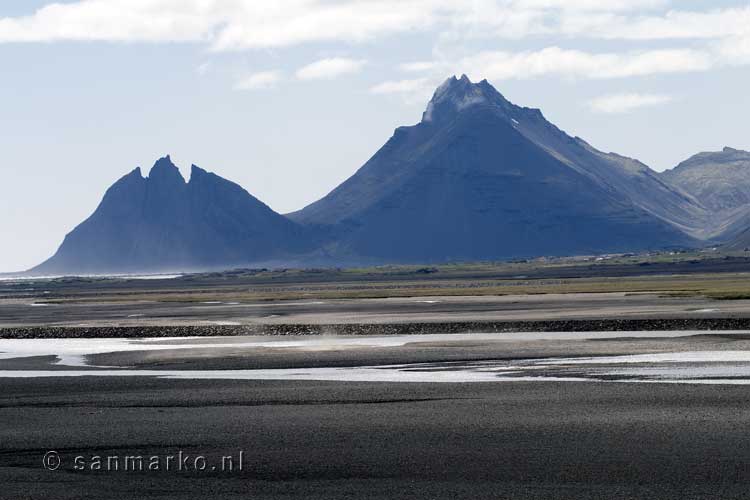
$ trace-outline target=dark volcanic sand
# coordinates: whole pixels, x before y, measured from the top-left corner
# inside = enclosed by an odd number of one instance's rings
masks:
[[[148,377],[0,378],[0,499],[268,498],[283,499],[405,498],[598,499],[737,499],[750,497],[750,386],[594,382],[386,383],[153,379]],[[132,365],[152,369],[205,369],[330,366],[424,361],[716,350],[748,350],[748,335],[729,333],[672,338],[657,334],[648,339],[472,341],[415,343],[400,347],[323,351],[301,351],[277,349],[203,353],[197,351],[129,352],[91,356],[95,364]],[[220,464],[222,455],[237,455],[244,450],[243,471],[72,471],[74,456],[130,456],[205,455],[210,465]],[[2,369],[49,369],[50,356],[0,362]],[[60,470],[46,471],[41,460],[47,450],[58,451],[64,462]]]
[[[0,481],[3,499],[54,498],[386,498],[562,498],[566,499],[685,498],[748,498],[750,490],[750,387],[582,383],[413,384],[203,381],[84,378],[4,380],[0,406]],[[246,461],[243,472],[131,472],[85,473],[66,470],[44,471],[41,456],[52,448],[66,460],[76,455],[174,454],[178,451],[215,457],[245,451]]]

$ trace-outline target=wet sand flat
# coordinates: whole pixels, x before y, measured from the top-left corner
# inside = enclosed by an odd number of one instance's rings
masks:
[[[657,332],[539,333],[470,336],[284,339],[279,337],[120,340],[107,338],[98,345],[86,339],[63,340],[1,341],[0,371],[59,370],[142,370],[142,376],[101,376],[0,378],[0,478],[3,499],[41,498],[275,498],[503,498],[508,499],[747,498],[750,485],[750,387],[725,384],[611,382],[606,380],[568,381],[437,382],[313,380],[164,379],[151,372],[231,370],[290,370],[298,374],[323,369],[413,364],[423,373],[447,373],[473,363],[516,364],[545,360],[541,376],[559,368],[577,370],[629,365],[641,368],[664,366],[694,367],[714,363],[748,363],[750,332]],[[202,456],[211,468],[227,456],[237,457],[243,451],[243,470],[75,470],[75,457],[112,456]],[[62,460],[59,470],[45,470],[41,458],[52,449]]]

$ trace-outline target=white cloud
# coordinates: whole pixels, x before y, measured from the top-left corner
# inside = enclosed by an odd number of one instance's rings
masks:
[[[495,80],[516,79],[524,79],[550,75],[555,75],[568,78],[588,78],[595,79],[618,78],[667,73],[677,73],[709,70],[712,65],[711,57],[706,53],[688,49],[667,49],[625,53],[593,53],[576,50],[568,50],[557,47],[548,47],[537,51],[527,51],[515,53],[497,51],[480,53],[463,59],[456,64],[458,71],[466,73],[477,79],[486,78]]]
[[[417,61],[415,62],[407,63],[403,63],[399,65],[399,70],[407,72],[420,72],[432,70],[436,68],[437,63],[433,61]]]
[[[717,52],[722,58],[724,63],[731,65],[741,65],[750,64],[750,34],[748,35],[729,38],[721,41],[715,45]]]
[[[251,74],[243,78],[234,84],[234,90],[255,90],[273,88],[282,78],[281,73],[277,71],[274,70],[270,71],[264,71]]]
[[[296,73],[296,77],[301,80],[330,79],[343,75],[359,72],[366,64],[366,60],[359,60],[344,58],[327,58],[312,63],[301,68]]]
[[[667,103],[673,100],[672,96],[657,94],[624,93],[603,96],[596,98],[589,102],[590,108],[596,112],[612,114],[619,113],[627,113],[640,108],[649,107]]]
[[[372,94],[388,95],[388,94],[400,96],[404,101],[410,104],[424,104],[432,95],[436,87],[442,80],[437,77],[427,77],[423,78],[386,81],[381,83],[370,88]]]
[[[532,9],[530,8],[545,9],[556,8],[560,9],[584,11],[619,11],[636,10],[661,7],[669,3],[667,0],[517,0],[511,3],[517,8],[521,8]]]
[[[425,88],[430,88],[432,87],[430,79],[424,78],[418,79],[409,79],[394,81],[387,81],[374,86],[370,89],[371,93],[378,94],[405,93],[410,93],[423,90]]]
[[[278,47],[321,41],[364,41],[383,35],[435,28],[444,29],[463,26],[468,29],[487,27],[501,37],[519,37],[542,32],[560,32],[560,16],[584,16],[640,12],[666,5],[667,0],[476,0],[469,2],[458,2],[451,0],[370,0],[366,1],[290,0],[275,2],[263,2],[256,0],[79,0],[67,3],[51,3],[26,16],[0,18],[0,42],[24,42],[66,40],[158,42],[163,41],[188,41],[209,43],[214,50],[227,50]],[[665,22],[672,24],[687,23],[702,25],[701,21],[677,13]],[[712,15],[712,24],[734,16],[730,13]],[[647,29],[652,20],[642,22]]]
[[[686,49],[666,49],[621,53],[595,53],[551,47],[535,51],[512,52],[496,51],[485,51],[453,61],[442,60],[429,63],[421,62],[401,65],[400,69],[407,71],[425,70],[428,76],[402,80],[386,81],[371,88],[371,92],[377,94],[401,94],[409,101],[415,101],[423,97],[448,75],[465,73],[475,81],[486,79],[493,81],[530,79],[551,76],[570,79],[612,79],[645,76],[650,75],[703,71],[713,68],[714,62],[710,54],[701,51]]]
[[[209,71],[211,64],[209,61],[202,63],[198,66],[196,68],[196,72],[201,76],[203,76]]]
[[[717,39],[750,34],[750,6],[720,9],[700,12],[671,10],[660,16],[641,16],[631,17],[619,15],[575,16],[561,16],[560,33],[568,35],[609,39],[638,40]]]
[[[202,44],[215,51],[275,48],[322,42],[345,43],[377,40],[396,34],[432,30],[438,39],[451,40],[480,37],[521,39],[538,35],[562,38],[591,38],[630,41],[667,40],[697,40],[704,44],[666,50],[653,48],[637,53],[628,52],[599,54],[551,47],[534,51],[481,53],[468,58],[466,64],[486,60],[492,67],[491,74],[506,78],[553,74],[574,77],[604,78],[674,72],[706,70],[722,64],[750,64],[750,4],[701,11],[665,10],[678,3],[674,0],[479,0],[465,1],[443,0],[286,0],[275,2],[252,0],[78,0],[64,3],[51,3],[26,16],[0,18],[0,42],[46,42],[62,40],[123,42],[188,42]],[[354,69],[342,60],[300,70],[299,78],[332,77]],[[404,64],[404,71],[433,73],[444,68],[446,64],[423,62]]]
[[[80,0],[72,3],[46,5],[30,16],[0,18],[0,42],[38,42],[62,40],[155,42],[160,41],[193,41],[209,43],[214,50],[228,50],[279,47],[319,41],[363,41],[384,34],[427,28],[437,21],[442,10],[451,3],[447,0],[385,0],[332,2],[324,0],[287,0],[276,2],[263,2],[255,0]]]
[[[186,8],[180,8],[181,3],[173,0],[82,0],[71,3],[51,3],[39,9],[32,15],[23,17],[0,18],[0,41],[11,42],[42,42],[60,40],[142,41],[195,41],[208,39],[213,22],[210,9],[200,9],[200,1],[184,1]]]

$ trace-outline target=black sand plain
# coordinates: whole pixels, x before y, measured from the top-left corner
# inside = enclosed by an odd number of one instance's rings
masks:
[[[182,380],[147,377],[0,378],[0,498],[5,499],[294,499],[457,499],[750,499],[750,386],[611,382],[532,382],[420,383],[265,380]],[[545,266],[518,264],[487,271],[418,269],[360,276],[247,272],[236,276],[217,274],[145,283],[128,280],[73,279],[0,285],[0,338],[204,335],[241,335],[251,333],[375,334],[502,331],[628,329],[750,330],[750,262],[747,258],[645,263],[636,258],[630,264]],[[222,348],[100,354],[88,358],[92,364],[155,370],[202,370],[328,367],[610,355],[689,351],[750,350],[748,333],[697,332],[677,339],[654,332],[651,338],[576,340],[553,339],[504,342],[417,343],[395,348],[304,350]],[[162,461],[158,470],[90,470],[93,457],[158,456]],[[2,370],[60,369],[53,356],[0,360]],[[164,470],[164,459],[179,454],[205,457],[208,470]],[[62,462],[58,470],[46,470],[42,461],[47,451],[56,451]],[[224,455],[234,457],[234,471],[215,470]],[[86,457],[84,470],[74,470],[76,456]],[[242,471],[235,461],[243,451]]]
[[[750,478],[750,386],[580,382],[420,383],[200,380],[171,380],[146,377],[57,377],[49,378],[3,379],[0,400],[0,497],[9,499],[150,498],[172,499],[195,498],[380,498],[621,499],[749,498]],[[103,354],[91,357],[91,363],[154,369],[217,369],[344,366],[449,360],[457,362],[483,359],[747,349],[750,335],[729,333],[681,337],[625,338],[569,341],[438,342],[408,344],[399,348],[369,348],[308,352],[268,349],[241,352],[223,349],[209,356],[194,350]],[[73,457],[84,456],[87,466],[95,456],[161,456],[162,471],[136,470],[74,470]],[[206,457],[207,471],[164,469],[163,457],[178,454]],[[3,361],[3,369],[40,369],[52,360],[43,357]],[[50,449],[58,452],[63,464],[57,471],[45,470],[41,459]],[[234,471],[220,470],[222,456],[234,456]],[[236,461],[240,450],[244,457],[242,471]]]
[[[509,499],[748,498],[750,483],[749,389],[738,387],[571,383],[414,384],[137,380],[83,378],[3,381],[0,474],[3,499],[156,498],[505,498]],[[242,471],[82,472],[69,469],[73,456],[202,454],[217,464],[220,456],[237,455],[242,449],[246,458]],[[41,459],[47,450],[57,450],[64,461],[61,470],[44,471]]]

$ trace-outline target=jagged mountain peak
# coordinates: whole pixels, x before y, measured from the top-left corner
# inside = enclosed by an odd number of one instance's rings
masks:
[[[68,234],[55,255],[36,268],[33,272],[56,273],[93,273],[191,270],[253,265],[301,254],[310,250],[313,242],[309,232],[277,213],[233,182],[192,165],[190,182],[186,182],[169,156],[158,159],[145,179],[137,167],[109,188],[94,213]]]
[[[190,184],[210,174],[208,171],[194,164],[191,164],[190,177]]]
[[[511,105],[486,79],[474,84],[464,73],[459,79],[455,75],[445,80],[436,90],[423,115],[422,122],[431,122],[471,107],[479,105],[492,105],[504,108]]]
[[[185,180],[180,172],[178,167],[171,160],[170,155],[167,155],[157,160],[151,169],[148,176],[149,180],[158,182],[173,183],[178,183],[185,184]]]
[[[139,179],[143,179],[143,177],[141,167],[136,167],[136,168],[129,172],[124,178],[134,177]]]

